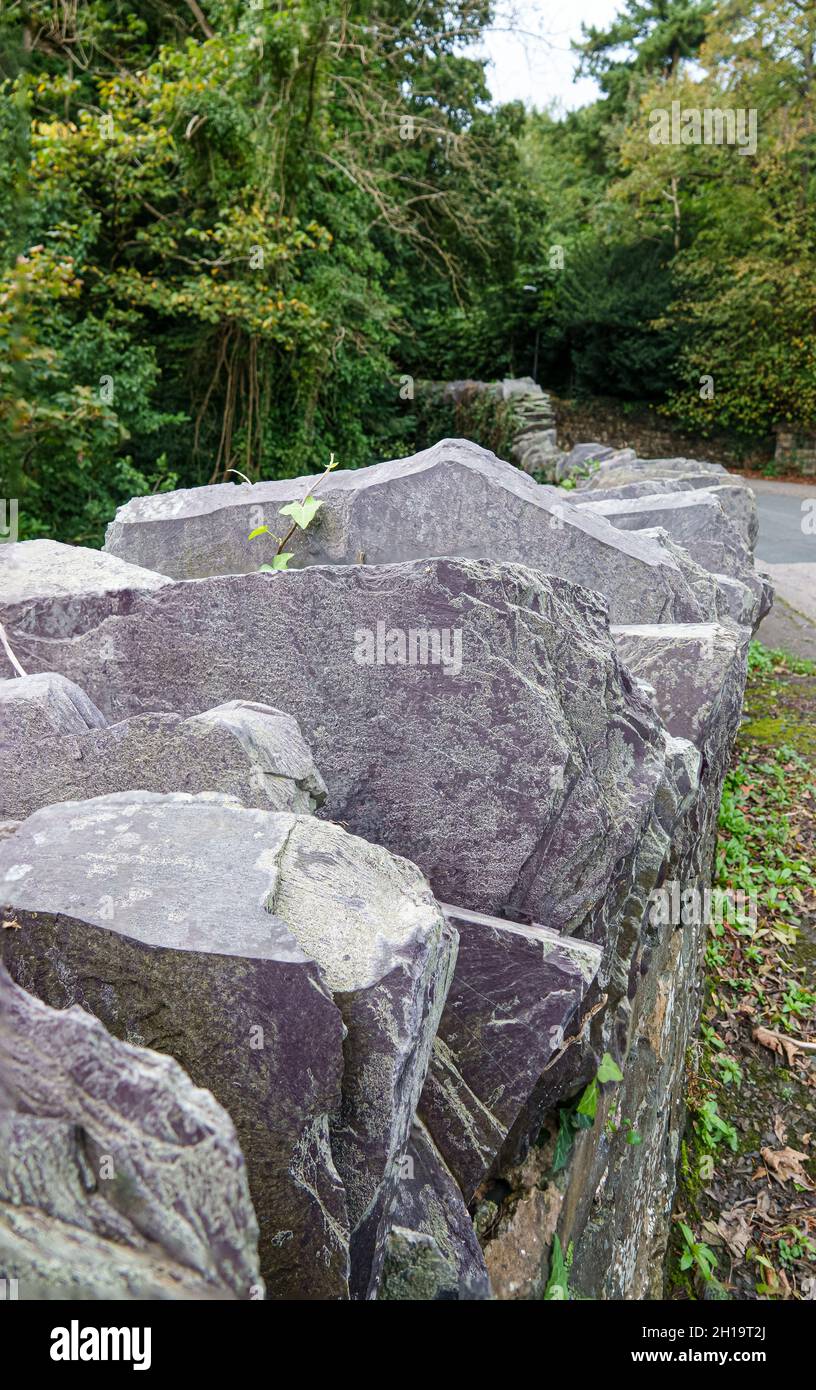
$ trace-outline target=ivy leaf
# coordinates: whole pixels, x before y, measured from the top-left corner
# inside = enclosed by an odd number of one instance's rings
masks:
[[[294,557],[293,552],[283,552],[273,557],[272,568],[275,571],[285,571],[288,567],[289,563]]]
[[[293,557],[293,552],[283,552],[274,556],[271,564],[265,564],[260,567],[260,572],[278,572],[287,570],[290,561]]]
[[[251,531],[248,536],[248,540],[252,540],[263,534],[270,534],[269,527],[264,524]]]
[[[619,1082],[623,1080],[623,1074],[617,1064],[608,1052],[604,1054],[597,1073],[597,1080],[599,1083],[612,1082],[610,1081]]]
[[[279,509],[279,515],[291,517],[299,528],[305,530],[309,526],[322,505],[322,501],[310,495],[305,498],[303,502],[293,502]]]
[[[570,1112],[566,1109],[562,1109],[559,1118],[559,1128],[555,1146],[552,1169],[554,1174],[560,1171],[567,1165],[573,1145],[574,1135]]]
[[[596,1115],[599,1092],[598,1081],[597,1076],[589,1084],[582,1095],[577,1108],[577,1113],[583,1115],[594,1121]]]

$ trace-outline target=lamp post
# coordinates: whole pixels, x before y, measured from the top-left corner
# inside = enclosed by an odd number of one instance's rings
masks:
[[[536,383],[538,379],[539,346],[540,342],[540,326],[537,321],[535,340],[533,372],[533,379]],[[524,293],[537,294],[539,286],[531,284],[527,284],[523,286]]]

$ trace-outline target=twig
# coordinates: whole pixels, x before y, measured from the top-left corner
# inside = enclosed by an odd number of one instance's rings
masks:
[[[8,642],[4,626],[0,622],[0,641],[12,666],[15,670],[18,676],[23,677],[27,674],[15,656]]]

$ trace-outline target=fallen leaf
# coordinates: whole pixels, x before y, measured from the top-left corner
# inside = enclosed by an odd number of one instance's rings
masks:
[[[732,1255],[738,1259],[743,1258],[751,1241],[751,1227],[744,1211],[738,1208],[722,1212],[717,1224],[717,1229]]]
[[[783,1056],[788,1066],[792,1066],[796,1057],[801,1052],[793,1040],[759,1025],[753,1031],[752,1035],[753,1039],[779,1056]]]
[[[761,1149],[761,1155],[773,1177],[783,1184],[789,1179],[810,1190],[814,1189],[813,1185],[802,1167],[802,1161],[809,1156],[805,1153],[786,1147],[776,1151],[766,1148]]]
[[[773,1118],[773,1132],[780,1144],[785,1145],[787,1142],[787,1131],[781,1116],[777,1114]]]

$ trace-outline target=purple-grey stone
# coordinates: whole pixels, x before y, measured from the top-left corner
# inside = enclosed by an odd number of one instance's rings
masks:
[[[597,590],[608,599],[613,621],[697,621],[715,619],[723,609],[716,582],[681,551],[657,539],[622,533],[603,519],[571,506],[564,492],[537,484],[523,472],[468,440],[445,440],[422,453],[356,470],[334,472],[322,481],[318,495],[323,504],[312,525],[292,539],[293,569],[313,565],[380,565],[436,556],[461,556],[519,562]],[[300,498],[317,479],[299,478],[248,485],[225,484],[133,499],[118,511],[107,532],[106,550],[130,561],[162,567],[179,579],[252,572],[266,557],[263,541],[247,541],[248,532],[263,523],[281,531],[280,507]]]
[[[455,959],[456,938],[417,868],[339,829],[307,817],[250,810],[223,796],[160,796],[138,792],[55,806],[33,815],[0,850],[0,902],[21,928],[2,933],[4,953],[19,981],[50,1003],[80,1002],[129,1039],[173,1053],[232,1113],[245,1152],[261,1230],[261,1249],[270,1297],[345,1297],[349,1260],[351,1293],[362,1298],[375,1293],[388,1231],[387,1216]]]
[[[419,1120],[414,1124],[391,1216],[393,1224],[390,1234],[380,1298],[434,1301],[465,1301],[491,1298],[490,1283],[482,1251],[461,1192],[424,1126]]]
[[[671,493],[700,491],[718,501],[749,550],[753,553],[758,535],[758,516],[755,492],[736,475],[729,475],[729,482],[713,482],[710,474],[681,474],[667,478],[652,478],[630,483],[586,490],[576,490],[571,500],[578,507],[600,501],[638,499],[646,497],[661,497]]]
[[[40,656],[82,686],[110,719],[166,710],[189,716],[229,698],[269,702],[295,717],[330,790],[322,815],[420,865],[439,898],[498,915],[508,905],[557,930],[574,929],[601,910],[612,876],[625,874],[664,774],[665,754],[660,720],[619,663],[602,600],[582,587],[531,569],[483,560],[433,559],[392,566],[313,567],[288,573],[220,577],[171,585],[132,598],[129,615],[116,615],[68,641],[49,641]],[[34,642],[25,655],[32,666],[39,650]]]
[[[258,1225],[250,1199],[244,1160],[231,1119],[208,1091],[196,1088],[174,1059],[120,1042],[83,1008],[55,1011],[19,988],[0,964],[0,1279],[17,1279],[22,1298],[155,1297],[172,1267],[182,1296],[255,1298],[264,1296],[257,1255]],[[87,1279],[87,1260],[75,1258],[78,1251],[97,1258],[98,1270]],[[70,1251],[72,1259],[66,1264],[59,1251]]]
[[[733,628],[716,625],[637,625],[614,627],[612,631],[622,658],[630,670],[654,688],[659,713],[671,734],[689,740],[724,772],[732,743],[739,725],[747,665],[747,638]]]
[[[329,1122],[341,1105],[343,1021],[319,970],[269,904],[281,883],[281,856],[299,818],[245,809],[225,798],[133,793],[53,806],[34,814],[0,845],[0,951],[16,982],[55,1009],[78,1003],[125,1042],[172,1055],[196,1084],[208,1088],[233,1119],[247,1164],[251,1192],[261,1231],[261,1266],[269,1297],[341,1298],[347,1296],[348,1232],[345,1194],[330,1151]],[[326,826],[326,854],[342,831]]]
[[[601,948],[587,941],[562,936],[537,925],[525,925],[445,906],[446,915],[459,931],[459,956],[440,1025],[429,1072],[418,1111],[468,1202],[488,1174],[510,1131],[517,1123],[542,1076],[582,1026],[590,993],[601,963]]]
[[[713,574],[727,576],[738,581],[754,594],[755,606],[751,625],[756,626],[770,609],[771,599],[769,588],[755,572],[751,553],[712,492],[696,490],[626,499],[609,499],[604,495],[579,505],[579,510],[590,509],[623,530],[636,531],[656,527],[664,528],[676,544],[683,547],[696,563]]]
[[[42,539],[0,545],[0,619],[6,628],[9,641],[16,655],[13,633],[37,633],[42,639],[69,637],[86,630],[104,615],[127,612],[133,591],[156,592],[169,581],[167,577],[123,561],[105,552]]]
[[[235,700],[184,720],[174,714],[143,714],[110,726],[78,687],[53,673],[0,681],[0,817],[23,818],[46,805],[130,790],[161,792],[223,792],[260,809],[309,814],[326,800],[326,788],[293,717],[268,706]],[[82,726],[76,710],[93,711],[97,722]],[[55,691],[62,697],[67,687],[75,703],[57,704]]]
[[[0,680],[0,754],[7,754],[21,763],[25,761],[31,746],[35,741],[55,736],[82,735],[91,730],[104,728],[107,720],[79,687],[58,673],[43,672],[26,676]]]
[[[331,1121],[331,1149],[346,1190],[351,1234],[351,1292],[353,1297],[368,1298],[377,1292],[390,1222],[389,1210],[398,1186],[402,1162],[456,958],[456,932],[446,922],[422,875],[411,863],[317,821],[299,821],[283,851],[274,908],[305,951],[317,958],[347,1027],[341,1113]]]

